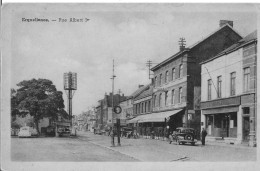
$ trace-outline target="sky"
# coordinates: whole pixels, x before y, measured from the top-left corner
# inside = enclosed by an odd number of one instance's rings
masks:
[[[257,16],[256,11],[259,7],[248,4],[158,4],[114,4],[54,5],[17,5],[18,10],[14,13],[12,21],[12,29],[11,84],[12,88],[17,88],[16,84],[23,80],[43,78],[52,80],[58,90],[63,91],[63,96],[66,106],[67,98],[63,88],[63,73],[71,71],[77,73],[78,77],[78,88],[75,92],[73,99],[73,115],[77,115],[87,110],[96,105],[98,100],[103,98],[104,94],[112,91],[112,61],[115,60],[115,93],[119,90],[127,96],[131,94],[137,89],[139,84],[146,84],[150,83],[148,76],[148,69],[146,65],[147,60],[151,60],[155,63],[161,62],[179,51],[179,47],[178,42],[180,37],[185,37],[187,46],[190,46],[208,35],[218,29],[219,25],[219,20],[232,20],[234,23],[234,28],[241,36],[245,36],[257,29]],[[22,22],[22,18],[36,18],[42,18],[55,19],[64,18],[68,19],[72,17],[79,18],[86,18],[91,19],[87,22],[81,23],[62,22],[36,23]]]

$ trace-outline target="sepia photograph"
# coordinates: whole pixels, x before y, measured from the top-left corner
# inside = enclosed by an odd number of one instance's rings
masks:
[[[257,64],[257,39],[259,4],[235,3],[218,4],[180,3],[47,3],[3,3],[2,8],[2,18],[1,25],[3,45],[1,58],[1,170],[41,170],[50,163],[52,170],[81,170],[88,166],[88,170],[117,170],[120,164],[125,170],[135,170],[144,166],[143,170],[185,170],[217,170],[217,168],[235,170],[257,170],[258,133],[257,124]]]

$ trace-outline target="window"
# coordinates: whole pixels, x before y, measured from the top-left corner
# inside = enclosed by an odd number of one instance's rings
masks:
[[[159,96],[159,107],[161,107],[162,95],[161,93]]]
[[[172,90],[172,94],[170,95],[172,95],[171,100],[171,104],[174,104],[175,102],[175,90]]]
[[[136,112],[134,113],[138,114],[138,105],[136,105]]]
[[[172,71],[172,80],[175,80],[176,75],[175,70],[175,68],[173,68]]]
[[[156,95],[154,95],[154,97],[153,106],[156,107]]]
[[[165,78],[165,82],[166,84],[169,80],[169,73],[170,72],[166,71]]]
[[[145,104],[141,103],[141,113],[145,112],[144,111],[143,108],[144,110],[144,105]]]
[[[165,106],[167,106],[168,96],[168,91],[166,91],[165,94]]]
[[[160,80],[159,85],[163,84],[162,83],[162,74],[160,74]]]
[[[157,75],[155,78],[155,85],[156,87],[158,83],[157,82]]]
[[[222,92],[222,76],[218,76],[217,79],[217,86],[218,98],[221,98],[222,95],[221,90]]]
[[[147,111],[147,102],[145,102],[144,112],[146,113]]]
[[[250,108],[248,107],[244,107],[243,110],[243,114],[250,114]]]
[[[230,76],[231,80],[230,82],[231,86],[230,84],[230,91],[231,89],[230,94],[231,96],[235,95],[235,82],[236,76],[236,72],[232,72],[234,73],[231,73],[231,78]]]
[[[179,90],[179,103],[183,102],[182,101],[182,87],[180,87]]]
[[[151,106],[150,101],[148,101],[148,112],[150,112],[150,110]]]
[[[210,78],[208,81],[208,100],[211,100],[211,96],[212,82]]]
[[[182,63],[179,67],[179,77],[180,79],[183,75],[183,67]]]
[[[250,78],[250,68],[248,67],[246,68],[244,68],[244,92],[247,92],[249,90]]]

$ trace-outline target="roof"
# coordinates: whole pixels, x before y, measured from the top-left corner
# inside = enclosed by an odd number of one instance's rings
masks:
[[[148,89],[149,89],[150,85],[150,84],[143,86],[138,89],[133,93],[132,92],[131,97],[135,98],[136,97],[142,93],[144,91]]]
[[[257,30],[255,30],[255,31],[247,35],[247,36],[240,40],[236,43],[232,45],[218,54],[214,57],[210,59],[200,63],[201,64],[203,64],[213,60],[220,57],[224,55],[226,55],[234,51],[235,51],[244,46],[247,45],[247,44],[257,40]]]
[[[232,27],[227,23],[228,24],[223,25],[223,26],[218,28],[218,29],[207,36],[201,40],[192,45],[187,48],[186,48],[182,51],[180,51],[175,54],[169,58],[160,63],[150,69],[153,71],[157,68],[163,65],[168,62],[177,57],[185,52],[187,52],[194,48],[201,43],[209,38],[213,35],[217,33],[217,32],[221,30],[225,27],[229,27],[231,29],[242,38],[242,36]]]
[[[146,89],[138,95],[135,97],[137,97],[136,100],[144,98],[152,95],[153,91],[153,87],[149,85],[148,89]]]

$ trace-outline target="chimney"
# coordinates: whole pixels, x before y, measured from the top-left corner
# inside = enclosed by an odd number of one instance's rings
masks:
[[[219,25],[221,27],[222,27],[227,24],[229,24],[229,27],[230,25],[233,29],[233,21],[227,20],[220,20]]]
[[[144,86],[145,85],[138,85],[138,88],[140,88]]]
[[[185,44],[186,46],[185,42],[186,44],[185,38],[181,37],[183,38],[180,38],[179,43],[180,47],[180,51],[183,51],[185,48]]]

